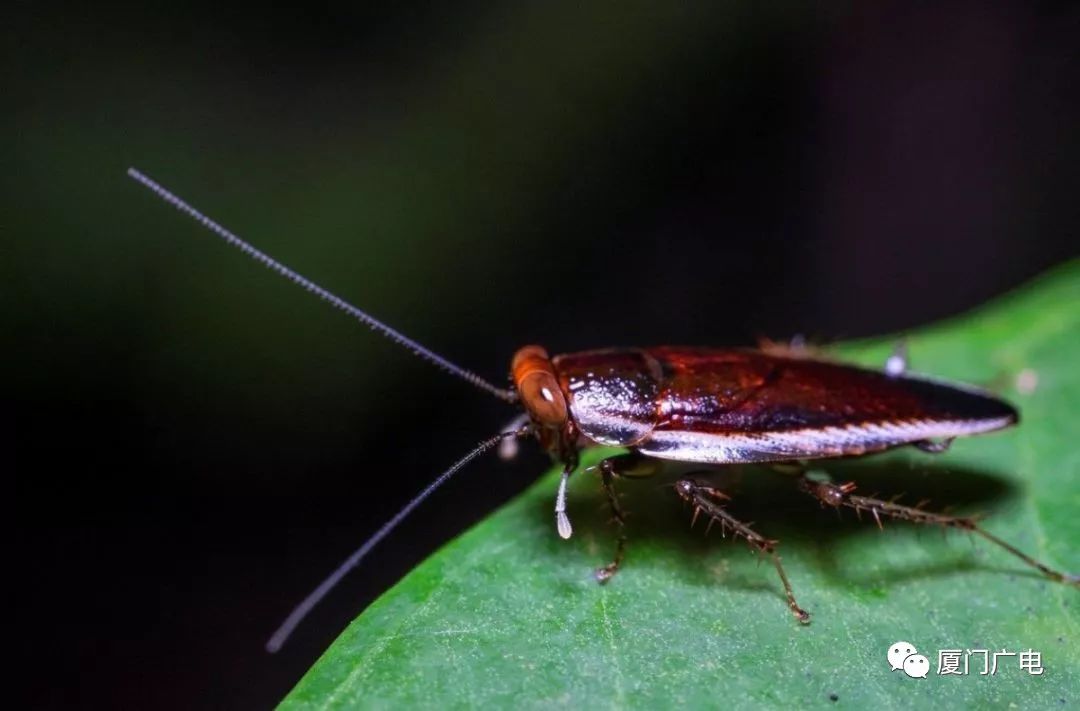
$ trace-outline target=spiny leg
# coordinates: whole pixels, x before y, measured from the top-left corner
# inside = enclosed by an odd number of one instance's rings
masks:
[[[682,479],[676,483],[676,492],[695,508],[692,523],[703,513],[710,519],[709,527],[719,521],[724,536],[729,529],[735,538],[742,536],[752,548],[769,555],[782,582],[788,605],[792,612],[801,623],[810,623],[810,614],[798,605],[788,578],[775,551],[776,541],[765,538],[727,512],[719,502],[729,499],[727,495],[712,487],[687,479]]]
[[[838,508],[843,506],[853,509],[861,517],[862,512],[870,512],[878,526],[882,528],[882,517],[964,530],[977,534],[1002,548],[1029,565],[1035,568],[1051,579],[1080,586],[1080,576],[1065,574],[1050,568],[979,526],[976,517],[961,517],[931,512],[921,509],[922,503],[912,506],[907,506],[891,501],[852,494],[856,487],[853,481],[838,485],[830,482],[815,481],[805,477],[799,480],[800,488],[818,499],[822,504]]]
[[[604,583],[611,579],[619,569],[624,559],[627,540],[625,531],[626,515],[621,505],[614,483],[615,478],[641,478],[654,475],[659,467],[658,460],[646,457],[635,452],[630,452],[606,458],[595,466],[601,476],[601,481],[612,515],[612,521],[617,525],[617,537],[616,550],[613,561],[595,570],[595,577],[599,583]]]
[[[602,461],[599,465],[603,488],[607,498],[613,520],[617,527],[617,538],[615,555],[611,562],[595,570],[595,576],[598,582],[605,583],[613,577],[621,565],[624,558],[627,539],[625,531],[625,515],[618,498],[614,485],[615,470],[610,458]]]

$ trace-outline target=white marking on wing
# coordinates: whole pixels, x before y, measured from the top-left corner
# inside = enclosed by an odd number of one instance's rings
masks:
[[[946,438],[984,433],[1007,426],[1015,420],[1010,417],[972,420],[919,420],[896,422],[869,423],[839,427],[812,428],[757,434],[713,434],[676,430],[654,431],[636,447],[642,454],[665,459],[719,464],[728,463],[774,461],[788,459],[830,457],[879,450],[927,439]]]

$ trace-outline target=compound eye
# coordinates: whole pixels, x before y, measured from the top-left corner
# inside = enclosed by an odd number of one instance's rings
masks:
[[[535,371],[528,374],[518,382],[517,387],[519,395],[531,415],[541,424],[548,427],[557,428],[562,427],[568,419],[568,413],[566,401],[555,377],[551,373],[542,371]]]

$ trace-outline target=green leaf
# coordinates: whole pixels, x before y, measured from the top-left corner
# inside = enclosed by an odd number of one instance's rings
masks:
[[[620,482],[628,510],[630,545],[624,569],[605,587],[594,582],[591,571],[610,557],[615,543],[595,476],[578,473],[572,480],[569,510],[576,532],[569,542],[557,538],[552,511],[558,471],[550,471],[530,489],[426,560],[355,620],[284,700],[285,708],[535,707],[612,708],[672,706],[743,708],[801,705],[877,708],[918,703],[942,707],[1075,708],[1080,702],[1080,595],[1075,587],[1049,581],[985,541],[968,542],[966,534],[886,521],[884,533],[848,514],[841,519],[792,487],[789,477],[764,468],[738,467],[715,475],[735,497],[728,510],[780,542],[779,550],[800,603],[813,614],[812,624],[802,627],[788,612],[774,568],[748,552],[746,545],[688,528],[690,514],[659,478]],[[981,310],[908,336],[914,370],[995,387],[1021,408],[1022,424],[1006,432],[957,441],[949,453],[935,456],[911,450],[823,465],[835,479],[855,479],[863,492],[900,493],[966,512],[989,511],[985,527],[1055,568],[1080,572],[1080,427],[1080,260]],[[983,676],[980,656],[967,676],[937,676],[938,649],[1039,651],[1046,672],[1038,677],[1021,670],[1017,657],[1002,657],[996,676]],[[900,639],[912,643],[932,661],[929,678],[916,680],[890,670],[885,651]],[[840,346],[842,356],[867,364],[883,362],[894,338]]]

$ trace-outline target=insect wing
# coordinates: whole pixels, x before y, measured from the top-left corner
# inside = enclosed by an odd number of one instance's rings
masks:
[[[576,422],[584,436],[601,443],[632,446],[648,456],[706,463],[756,462],[855,455],[924,440],[977,434],[1015,424],[1019,416],[1010,405],[984,392],[964,386],[908,376],[897,376],[832,362],[786,357],[749,350],[664,347],[599,351],[557,357],[556,362]]]
[[[648,352],[665,371],[665,382],[658,399],[659,422],[639,447],[642,453],[663,458],[714,463],[766,461],[856,455],[925,440],[977,434],[1014,424],[1019,416],[1010,405],[986,393],[971,388],[915,377],[891,376],[881,372],[831,362],[775,356],[753,351],[708,351],[659,347]],[[729,393],[726,402],[703,413],[699,406],[704,394],[719,390]]]

